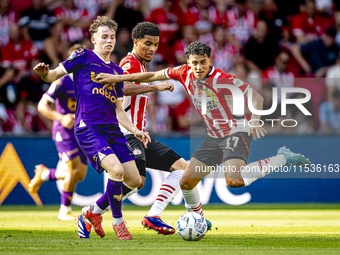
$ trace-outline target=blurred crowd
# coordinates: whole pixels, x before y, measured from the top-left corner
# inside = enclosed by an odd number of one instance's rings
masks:
[[[147,67],[151,71],[186,63],[185,51],[188,44],[198,40],[205,43],[211,47],[213,65],[246,81],[264,96],[264,109],[268,109],[272,106],[273,88],[278,88],[278,108],[269,116],[264,117],[265,125],[270,133],[279,134],[340,134],[340,0],[95,0],[0,0],[0,134],[23,135],[31,133],[49,134],[52,126],[51,122],[37,112],[37,105],[42,95],[49,87],[31,68],[41,61],[49,64],[52,69],[66,58],[69,47],[76,43],[81,43],[92,49],[88,27],[97,15],[107,15],[118,22],[117,41],[111,60],[117,64],[132,49],[131,30],[138,22],[147,21],[155,23],[161,30],[160,43],[157,53]],[[148,131],[155,134],[168,134],[176,132],[190,132],[200,122],[199,117],[192,115],[192,108],[181,84],[175,82],[175,92],[150,93],[148,109]],[[308,89],[312,95],[312,99],[303,105],[313,116],[305,116],[296,106],[288,107],[286,116],[282,116],[280,111],[281,94],[279,90],[283,87],[300,87]],[[286,119],[295,119],[299,125],[293,128],[286,128],[281,124]],[[266,123],[265,119],[278,119],[278,121]],[[304,95],[293,94],[296,99]]]

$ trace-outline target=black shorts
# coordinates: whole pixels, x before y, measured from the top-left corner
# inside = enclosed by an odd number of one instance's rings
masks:
[[[158,170],[166,171],[170,171],[171,166],[178,160],[182,157],[176,153],[176,152],[167,146],[160,142],[155,140],[156,139],[151,138],[151,143],[147,143],[147,148],[144,147],[144,144],[133,135],[129,134],[125,136],[129,143],[136,158],[136,160],[141,160],[146,161],[146,167]],[[140,175],[145,176],[145,169],[139,169]],[[137,167],[141,168],[141,166]]]
[[[195,151],[192,157],[204,163],[209,166],[213,166],[221,164],[221,163],[230,159],[242,159],[247,163],[249,152],[250,144],[252,140],[252,136],[248,136],[248,134],[244,132],[238,132],[222,138],[214,138],[207,136],[201,144],[199,148]]]

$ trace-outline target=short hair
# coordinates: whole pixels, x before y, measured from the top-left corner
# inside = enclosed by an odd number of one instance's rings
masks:
[[[160,36],[160,31],[158,27],[154,24],[150,22],[140,22],[133,28],[132,33],[132,39],[143,39],[146,35],[153,36]]]
[[[190,55],[195,55],[195,54],[203,56],[206,54],[208,58],[211,58],[211,48],[204,43],[196,41],[197,42],[192,42],[187,48],[185,53],[186,53],[187,58],[189,59]]]
[[[74,51],[76,51],[80,49],[86,49],[86,46],[84,45],[78,44],[74,44],[68,51],[68,56],[70,57]]]
[[[116,31],[118,27],[117,23],[115,21],[110,18],[106,16],[97,16],[97,17],[90,26],[89,31],[92,37],[97,31],[98,33],[98,28],[102,26],[106,26],[110,28],[112,30]]]

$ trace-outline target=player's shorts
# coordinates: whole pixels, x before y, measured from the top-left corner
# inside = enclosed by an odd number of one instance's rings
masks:
[[[110,154],[115,154],[121,163],[124,163],[135,159],[134,155],[129,144],[120,129],[112,125],[101,124],[103,125],[95,125],[89,126],[75,130],[75,134],[79,145],[88,158],[91,165],[99,174],[105,170],[101,166],[101,160],[106,156]]]
[[[170,171],[171,166],[179,159],[182,157],[176,153],[176,152],[167,146],[160,142],[155,140],[156,139],[151,138],[151,143],[147,143],[147,148],[144,147],[144,144],[133,135],[129,133],[126,137],[128,141],[137,160],[141,160],[146,161],[146,167],[158,170],[166,171]],[[145,169],[138,169],[142,177],[146,175]],[[140,168],[142,167],[137,167]]]
[[[213,166],[221,164],[221,163],[230,159],[239,159],[244,160],[247,164],[249,154],[249,150],[252,139],[252,136],[248,136],[248,133],[244,132],[238,132],[222,138],[214,138],[207,136],[201,144],[199,148],[195,151],[192,157],[204,163],[209,166]]]
[[[83,151],[80,148],[77,142],[75,136],[74,139],[70,139],[59,141],[55,141],[56,146],[60,160],[63,160],[61,161],[66,162],[75,158],[80,155],[80,159],[83,164],[87,165],[87,158]]]

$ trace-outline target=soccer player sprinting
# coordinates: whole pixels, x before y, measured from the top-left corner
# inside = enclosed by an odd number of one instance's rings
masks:
[[[58,80],[52,83],[48,91],[42,97],[38,105],[38,111],[48,118],[53,120],[52,137],[55,143],[61,163],[57,169],[50,169],[41,164],[37,165],[35,171],[35,175],[29,184],[29,192],[36,193],[39,189],[41,184],[46,181],[54,181],[60,178],[64,180],[61,196],[61,206],[58,215],[58,219],[64,221],[73,220],[77,217],[72,214],[71,205],[72,199],[77,183],[83,180],[86,175],[88,162],[86,156],[79,147],[74,134],[74,126],[76,106],[76,99],[72,74],[65,76]],[[69,53],[70,57],[75,51],[83,48],[79,43],[70,48]]]
[[[211,166],[219,165],[222,159],[225,167],[232,166],[235,170],[224,172],[227,185],[234,188],[247,186],[254,181],[267,175],[275,168],[285,165],[298,165],[309,166],[310,162],[306,158],[283,147],[279,149],[276,156],[251,163],[247,165],[250,144],[252,139],[251,134],[255,140],[265,135],[265,131],[259,123],[260,116],[252,114],[252,126],[238,125],[246,118],[242,116],[233,116],[230,108],[234,103],[229,89],[221,88],[216,85],[225,84],[237,87],[242,91],[244,98],[248,96],[249,85],[233,76],[211,66],[211,50],[206,44],[199,42],[192,42],[186,50],[187,64],[176,67],[171,67],[155,72],[113,76],[109,74],[101,74],[96,78],[104,84],[114,82],[127,81],[150,82],[158,80],[174,79],[179,81],[183,84],[190,99],[206,125],[208,133],[205,139],[193,155],[180,182],[181,187],[188,211],[194,211],[203,215],[199,194],[196,186],[210,171],[195,171],[199,169],[207,169]],[[263,104],[263,97],[253,90],[253,103],[258,110],[262,110]],[[202,98],[207,99],[206,114],[202,113]],[[251,171],[241,171],[242,167]],[[220,119],[229,121],[221,123]]]
[[[92,207],[97,206],[104,210],[108,202],[112,210],[113,220],[113,226],[118,239],[131,240],[132,236],[126,228],[121,209],[122,201],[122,188],[123,182],[132,189],[141,185],[141,179],[134,161],[135,157],[125,137],[119,128],[118,121],[146,145],[151,138],[147,134],[137,129],[128,118],[122,106],[123,94],[123,83],[111,84],[104,89],[95,77],[101,72],[117,75],[123,73],[122,69],[110,61],[109,57],[114,48],[117,23],[106,16],[98,16],[90,26],[91,40],[94,45],[94,51],[84,49],[78,50],[67,60],[61,63],[56,69],[49,71],[49,66],[42,63],[38,64],[34,69],[46,82],[52,82],[62,77],[66,74],[73,73],[74,84],[77,102],[74,130],[77,141],[80,147],[86,155],[90,163],[99,174],[106,170],[109,176],[106,191]],[[101,223],[102,218],[100,214],[96,214],[89,206],[82,209],[83,216],[91,222],[97,234],[101,237],[105,236]]]

